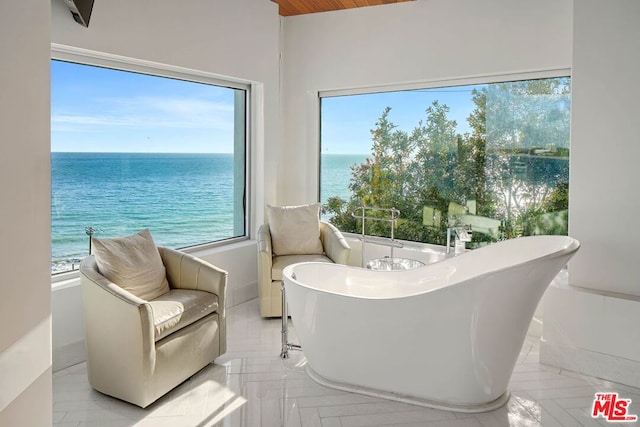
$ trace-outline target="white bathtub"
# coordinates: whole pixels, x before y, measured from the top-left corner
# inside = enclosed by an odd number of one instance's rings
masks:
[[[504,241],[421,268],[405,271],[373,271],[356,267],[322,263],[301,263],[286,268],[283,273],[290,315],[307,361],[308,372],[318,382],[333,387],[433,407],[466,412],[479,412],[497,408],[508,400],[507,386],[537,304],[550,282],[579,248],[578,240],[563,236],[534,236]]]

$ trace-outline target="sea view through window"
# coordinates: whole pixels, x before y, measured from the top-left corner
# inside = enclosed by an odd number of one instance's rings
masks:
[[[476,247],[503,239],[536,234],[568,234],[570,122],[570,77],[552,77],[535,79],[358,94],[321,94],[320,200],[323,205],[323,217],[338,226],[342,231],[361,233],[361,223],[352,216],[359,206],[400,209],[401,215],[395,231],[395,238],[444,245],[448,227],[464,227],[472,231],[473,239],[467,247]],[[388,223],[369,221],[365,233],[389,237],[390,231]]]
[[[246,237],[246,107],[248,89],[210,83],[200,76],[190,82],[182,75],[178,78],[121,70],[56,60],[51,60],[51,131],[51,231],[52,273],[74,270],[88,253],[90,235],[106,238],[121,237],[148,228],[157,244],[174,248],[181,248]]]

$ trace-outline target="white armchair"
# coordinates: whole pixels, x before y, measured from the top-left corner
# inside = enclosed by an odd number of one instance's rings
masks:
[[[143,299],[114,283],[101,274],[95,256],[85,257],[80,267],[83,294],[87,355],[87,369],[90,384],[94,389],[144,408],[194,374],[226,351],[226,332],[225,299],[227,272],[190,255],[172,249],[157,247],[165,269],[169,288],[168,292],[149,300]]]
[[[282,270],[289,265],[300,262],[325,262],[343,264],[347,265],[350,253],[350,248],[342,234],[337,228],[328,222],[320,221],[320,239],[324,253],[312,254],[300,254],[278,255],[274,254],[269,224],[263,224],[258,231],[258,292],[260,307],[260,313],[262,317],[278,317],[282,315],[282,295],[281,291],[282,279]]]

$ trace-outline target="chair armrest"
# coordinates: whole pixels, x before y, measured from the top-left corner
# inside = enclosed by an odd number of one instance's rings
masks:
[[[218,307],[217,311],[219,319],[220,341],[220,354],[226,353],[226,295],[228,274],[227,271],[221,269],[201,259],[180,251],[164,247],[157,247],[166,270],[166,274],[170,287],[174,289],[187,289],[205,291],[217,295],[218,299]]]
[[[272,280],[272,264],[273,260],[272,245],[269,224],[264,224],[259,227],[257,236],[258,242],[258,281],[259,285],[262,283],[266,283],[270,284]]]
[[[131,361],[125,366],[118,366],[122,370],[126,370],[132,382],[143,380],[139,375],[151,376],[155,363],[155,335],[152,310],[148,302],[123,289],[100,274],[94,256],[88,256],[81,262],[80,271],[83,299],[83,307],[87,350],[92,360],[109,359]],[[93,369],[89,375],[110,375],[106,372],[97,372]]]
[[[206,291],[214,294],[218,296],[221,305],[225,296],[228,274],[227,272],[201,259],[186,253],[165,247],[158,247],[159,252],[166,270],[166,274],[170,287],[174,289],[186,289]]]
[[[333,225],[324,221],[320,221],[320,235],[326,255],[336,263],[339,264],[347,265],[351,249],[341,232]]]

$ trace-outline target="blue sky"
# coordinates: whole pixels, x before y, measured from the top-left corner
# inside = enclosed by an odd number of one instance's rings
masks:
[[[69,152],[159,152],[228,153],[233,151],[234,90],[203,84],[126,72],[117,72],[97,67],[73,64],[54,60],[51,64],[52,87],[51,100],[51,117],[52,151]]]
[[[480,89],[480,85],[455,87],[367,94],[352,96],[326,97],[322,101],[322,116],[321,120],[322,144],[322,153],[327,154],[365,154],[370,153],[371,145],[371,135],[370,130],[375,128],[375,123],[387,106],[391,107],[388,119],[400,129],[410,132],[417,126],[420,120],[426,121],[426,115],[425,111],[436,99],[441,104],[446,104],[450,109],[448,116],[449,120],[456,120],[458,133],[463,133],[470,130],[466,119],[475,107],[471,100],[473,87]]]
[[[233,151],[234,90],[203,84],[118,71],[54,60],[51,64],[52,85],[51,110],[52,152],[161,152],[228,153]],[[425,110],[436,99],[450,107],[449,118],[457,121],[460,134],[469,130],[466,120],[473,107],[471,100],[471,85],[447,88],[324,98],[322,102],[322,152],[329,154],[365,154],[370,152],[371,142],[370,131],[386,107],[391,106],[390,120],[400,128],[409,131],[426,118]]]

